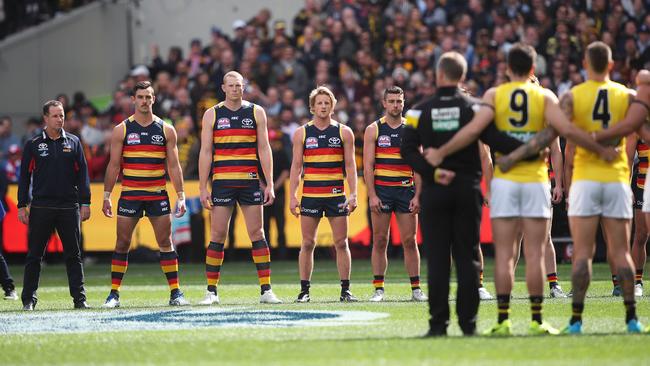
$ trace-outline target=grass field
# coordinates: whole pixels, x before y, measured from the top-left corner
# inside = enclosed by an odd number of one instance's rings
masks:
[[[94,309],[85,311],[73,311],[63,266],[53,265],[44,267],[37,309],[34,313],[22,313],[20,302],[0,301],[0,365],[123,364],[179,365],[193,364],[256,365],[325,365],[342,364],[361,365],[520,364],[591,365],[604,364],[637,365],[650,364],[646,354],[650,341],[650,336],[624,334],[624,307],[620,298],[612,298],[609,269],[603,265],[594,266],[594,278],[586,305],[584,336],[531,337],[525,336],[529,320],[529,304],[523,282],[517,281],[512,304],[513,329],[519,336],[503,339],[481,337],[463,338],[453,318],[449,330],[450,336],[442,339],[420,338],[427,330],[428,309],[426,304],[410,302],[408,280],[401,263],[393,262],[386,280],[387,302],[344,304],[338,302],[338,277],[333,261],[317,261],[312,284],[312,302],[307,304],[292,303],[299,290],[296,262],[273,262],[273,289],[285,305],[259,305],[259,290],[253,264],[245,262],[226,262],[223,267],[220,294],[222,304],[208,309],[196,305],[175,314],[167,305],[168,293],[164,277],[157,265],[130,264],[121,292],[122,309],[104,310],[99,308],[109,289],[109,265],[86,266],[86,279],[89,302]],[[143,322],[142,330],[121,329],[119,323],[112,330],[73,332],[27,333],[35,322],[61,324],[62,329],[91,317],[100,328],[106,326],[102,319],[116,315],[138,314],[149,319],[165,313],[168,317],[153,323]],[[343,311],[378,313],[380,318],[368,321],[340,320],[330,324],[314,325],[267,323],[276,311],[283,314],[303,314],[303,310],[325,313]],[[181,287],[192,304],[201,299],[205,290],[202,265],[181,265],[180,273]],[[235,322],[235,326],[190,326],[177,324],[181,329],[164,330],[167,320],[186,311],[205,312],[197,317],[215,317]],[[368,261],[353,261],[352,291],[365,301],[372,293],[370,265]],[[544,305],[544,318],[556,327],[564,326],[570,315],[570,299],[546,299]],[[481,303],[479,331],[492,326],[496,316],[496,301]],[[650,321],[650,309],[647,296],[639,300],[638,312],[643,323]],[[559,269],[561,285],[568,291],[570,266],[562,265]],[[486,271],[486,286],[493,294],[492,269],[489,262]],[[242,321],[242,314],[264,314],[247,323]],[[5,324],[19,324],[25,332],[9,331]],[[22,279],[22,267],[11,267],[15,279]],[[516,278],[523,279],[522,265]]]

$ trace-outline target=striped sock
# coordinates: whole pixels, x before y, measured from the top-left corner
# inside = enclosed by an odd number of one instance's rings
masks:
[[[637,269],[635,275],[635,284],[643,284],[643,274],[644,270],[643,268],[641,269]]]
[[[410,282],[412,291],[413,290],[420,289],[420,277],[418,276],[413,276],[415,277],[410,277]]]
[[[584,303],[578,303],[574,302],[573,304],[572,302],[572,316],[570,320],[570,324],[574,324],[575,322],[582,321],[582,315],[584,308]]]
[[[265,239],[252,242],[252,252],[253,260],[256,266],[260,286],[262,295],[266,291],[271,289],[271,274],[270,263],[271,265],[270,253],[268,245]]]
[[[612,275],[612,282],[614,287],[619,286],[619,282],[616,275]]]
[[[635,299],[630,301],[624,301],[624,305],[626,310],[626,323],[633,319],[637,319],[636,310],[636,303]]]
[[[480,270],[479,275],[479,287],[483,287],[484,271],[482,270]]]
[[[121,285],[122,280],[128,266],[128,253],[120,253],[114,252],[112,256],[111,267],[111,292],[119,292]]]
[[[549,289],[550,287],[551,289],[557,286],[558,286],[558,278],[557,273],[550,273],[548,274],[547,275],[547,281],[549,285]]]
[[[510,294],[497,294],[498,316],[498,323],[501,323],[509,318],[510,308]]]
[[[179,290],[178,271],[178,257],[175,251],[169,252],[160,252],[160,264],[163,272],[166,276],[170,291],[174,292]]]
[[[382,275],[374,275],[373,285],[376,291],[377,290],[384,290],[384,276]]]
[[[540,325],[542,322],[542,308],[543,296],[530,296],[530,304],[532,319],[533,321],[537,321]]]
[[[215,295],[217,292],[217,287],[220,277],[220,272],[224,257],[224,243],[210,242],[206,253],[206,276],[208,285],[206,290],[213,292]]]

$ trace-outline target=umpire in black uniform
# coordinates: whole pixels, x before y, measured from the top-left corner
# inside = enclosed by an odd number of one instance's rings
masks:
[[[42,133],[26,142],[22,159],[18,193],[18,216],[20,221],[28,226],[28,251],[25,267],[22,296],[23,310],[33,310],[37,302],[36,292],[39,282],[42,261],[48,240],[55,228],[63,244],[70,294],[73,298],[75,308],[87,308],[83,269],[80,250],[80,219],[85,222],[90,216],[90,192],[88,171],[83,149],[79,140],[76,136],[66,133],[63,129],[65,117],[63,106],[59,101],[47,101],[43,107],[43,116],[45,123],[45,128]],[[30,198],[30,182],[32,190]]]
[[[434,96],[416,105],[406,113],[407,124],[402,137],[401,153],[406,162],[421,176],[423,181],[420,217],[423,239],[427,250],[429,303],[431,319],[428,336],[446,336],[450,315],[449,305],[450,255],[454,258],[458,282],[456,309],[460,327],[465,335],[475,335],[479,299],[478,292],[480,267],[478,257],[481,214],[483,199],[480,187],[481,169],[478,143],[471,145],[450,156],[436,169],[427,162],[420,151],[420,146],[425,149],[439,147],[452,138],[455,133],[471,121],[479,101],[469,96],[458,87],[465,76],[467,65],[463,56],[456,52],[447,52],[440,57],[436,72],[437,91]],[[518,141],[500,133],[492,126],[481,135],[481,140],[489,143],[498,150],[508,152],[522,144]]]

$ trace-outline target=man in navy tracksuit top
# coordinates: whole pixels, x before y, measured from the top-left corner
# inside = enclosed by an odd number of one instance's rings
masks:
[[[43,116],[46,126],[43,132],[25,143],[18,192],[18,216],[20,221],[28,226],[28,253],[26,259],[24,277],[24,287],[21,296],[24,310],[33,310],[37,302],[37,291],[41,269],[41,262],[48,241],[55,228],[62,242],[69,284],[70,294],[73,298],[75,308],[87,308],[84,286],[84,277],[80,249],[80,219],[85,222],[90,216],[90,194],[89,179],[86,162],[81,144],[77,137],[64,131],[63,127],[65,116],[62,104],[57,101],[47,101],[43,107]],[[32,190],[30,198],[30,183]]]

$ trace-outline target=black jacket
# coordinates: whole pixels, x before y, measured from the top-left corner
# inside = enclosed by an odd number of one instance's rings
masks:
[[[62,132],[61,137],[56,140],[50,139],[44,130],[42,133],[27,141],[24,147],[21,168],[18,191],[18,208],[24,207],[30,204],[36,207],[71,208],[78,207],[79,204],[90,204],[90,190],[89,179],[86,161],[81,143],[76,136]],[[32,188],[30,200],[30,183]]]

